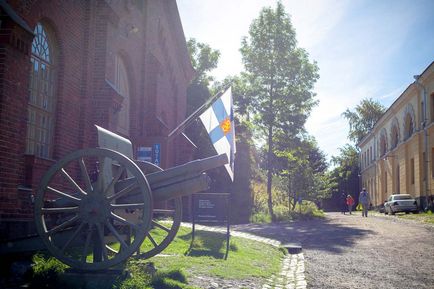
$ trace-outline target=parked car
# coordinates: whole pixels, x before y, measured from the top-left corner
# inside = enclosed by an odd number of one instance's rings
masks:
[[[385,209],[384,205],[386,201],[382,204],[380,204],[380,206],[378,208],[379,213],[385,213]]]
[[[418,206],[416,201],[411,195],[407,194],[392,194],[384,204],[385,215],[389,214],[393,215],[398,212],[402,212],[409,213],[409,212],[418,213]]]

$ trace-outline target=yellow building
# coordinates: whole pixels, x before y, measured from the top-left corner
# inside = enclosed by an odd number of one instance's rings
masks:
[[[371,132],[359,143],[360,152],[361,184],[370,192],[372,205],[378,207],[392,194],[407,193],[415,197],[422,209],[428,204],[432,206],[434,183],[434,61],[421,74],[415,77],[415,81],[411,83],[389,108],[375,125]]]

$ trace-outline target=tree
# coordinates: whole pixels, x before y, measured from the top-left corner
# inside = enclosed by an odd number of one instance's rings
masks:
[[[292,26],[289,15],[284,11],[284,6],[278,1],[276,9],[268,8],[262,9],[258,18],[253,21],[249,30],[249,37],[244,37],[240,50],[252,93],[255,112],[255,122],[260,128],[266,142],[267,152],[267,188],[269,212],[274,222],[275,218],[273,211],[271,190],[272,186],[274,147],[273,138],[276,128],[284,131],[288,137],[295,136],[304,130],[304,124],[312,108],[316,104],[312,90],[314,84],[318,78],[318,68],[315,62],[311,63],[305,50],[297,47],[296,34]]]
[[[325,156],[319,149],[315,140],[311,137],[307,136],[302,139],[291,140],[284,137],[280,138],[276,137],[276,153],[278,164],[276,167],[280,176],[286,179],[286,188],[284,189],[288,194],[288,203],[291,204],[291,200],[294,200],[289,208],[293,210],[295,206],[296,202],[299,197],[313,201],[318,201],[329,196],[329,190],[326,175],[328,166]]]
[[[332,199],[335,208],[340,200],[340,195],[342,192],[346,194],[352,194],[356,199],[358,198],[359,184],[359,173],[360,169],[359,164],[359,157],[357,149],[354,145],[346,144],[345,146],[339,149],[340,155],[332,157],[332,162],[335,166],[333,170],[330,173],[330,181],[333,185],[331,189],[333,193]]]
[[[214,78],[208,74],[217,67],[218,61],[220,56],[220,52],[211,48],[208,44],[197,42],[193,37],[187,41],[187,45],[190,55],[192,65],[195,70],[195,75],[187,90],[187,113],[189,115],[209,99],[211,97],[209,85]]]
[[[208,87],[210,83],[214,78],[208,74],[210,71],[217,67],[218,61],[220,56],[220,52],[211,48],[208,44],[197,42],[195,38],[188,39],[187,46],[190,54],[192,65],[196,72],[195,76],[192,83],[201,83]]]
[[[370,98],[368,99],[364,99],[356,106],[354,111],[351,111],[348,109],[341,114],[348,120],[350,128],[348,136],[348,139],[352,141],[357,144],[371,131],[376,123],[384,113],[387,109],[377,101]]]
[[[187,40],[187,45],[190,55],[192,65],[195,70],[195,76],[187,89],[187,116],[191,115],[194,111],[202,105],[211,97],[210,88],[210,82],[213,78],[208,74],[217,66],[220,54],[220,52],[211,48],[208,44],[197,42],[194,38]],[[213,151],[212,145],[206,132],[199,120],[191,124],[186,130],[187,134],[197,146],[196,157],[201,158],[211,155]]]

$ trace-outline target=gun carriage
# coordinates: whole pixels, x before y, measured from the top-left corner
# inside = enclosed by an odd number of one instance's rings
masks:
[[[104,129],[98,127],[99,147],[84,149],[72,152],[58,161],[46,172],[37,190],[34,206],[36,228],[40,239],[54,256],[66,264],[77,269],[90,271],[106,269],[115,266],[130,257],[149,258],[163,251],[174,238],[180,226],[182,211],[181,197],[208,189],[209,181],[205,171],[222,166],[228,162],[225,154],[191,162],[165,170],[151,163],[132,159],[132,146],[130,141]],[[144,241],[150,244],[143,250],[139,249]],[[162,203],[167,205],[162,209],[155,206]]]

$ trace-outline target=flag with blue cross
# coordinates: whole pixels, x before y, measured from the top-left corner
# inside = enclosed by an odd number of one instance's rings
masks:
[[[226,153],[230,162],[224,166],[227,170],[232,181],[234,178],[234,158],[236,150],[235,141],[235,131],[233,113],[233,103],[232,99],[231,88],[229,87],[207,110],[200,115],[200,118],[210,137],[212,143],[218,154]]]

